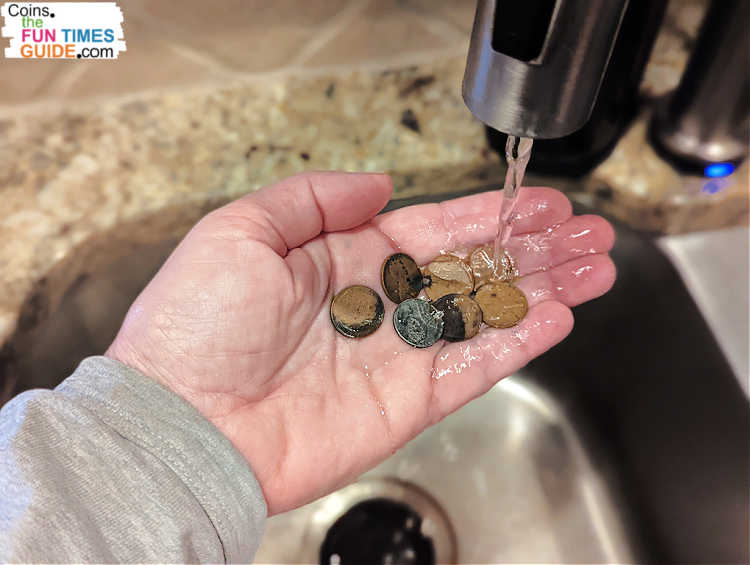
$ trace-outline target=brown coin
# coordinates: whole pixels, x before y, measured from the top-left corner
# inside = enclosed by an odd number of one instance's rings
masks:
[[[343,289],[333,297],[330,308],[330,316],[335,329],[344,336],[352,338],[359,338],[372,334],[381,324],[384,317],[384,306],[382,300],[376,292],[368,287],[360,285],[354,285]]]
[[[500,282],[498,283],[488,283],[484,285],[476,292],[475,299],[482,309],[484,322],[492,327],[501,328],[508,328],[516,325],[526,314],[528,310],[528,301],[521,290],[509,283]]]
[[[462,294],[469,295],[474,289],[474,280],[470,268],[463,260],[453,255],[440,255],[422,269],[425,276],[431,282],[425,288],[428,297],[434,301],[448,294]]]
[[[489,282],[512,282],[515,278],[516,271],[514,260],[505,249],[500,262],[502,263],[498,269],[498,276],[496,276],[493,268],[494,260],[494,249],[492,245],[483,245],[473,250],[467,260],[474,276],[475,286],[476,291],[483,285]]]
[[[480,331],[483,316],[482,311],[478,303],[468,296],[460,294],[450,294],[442,297],[433,303],[436,309],[443,314],[444,329],[442,338],[448,341],[460,341],[473,338]]]
[[[384,262],[381,269],[381,281],[382,287],[387,297],[394,302],[398,304],[408,299],[417,297],[423,286],[422,275],[415,261],[408,255],[402,253],[398,253],[389,256]]]

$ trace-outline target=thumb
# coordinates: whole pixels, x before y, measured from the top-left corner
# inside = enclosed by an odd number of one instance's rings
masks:
[[[350,229],[358,226],[373,218],[387,203],[392,193],[392,181],[387,174],[323,172],[311,172],[290,177],[231,203],[211,213],[206,219],[212,218],[223,224],[241,230],[245,239],[249,237],[267,245],[283,258],[289,250],[301,245],[322,233]],[[229,218],[231,222],[221,222]]]

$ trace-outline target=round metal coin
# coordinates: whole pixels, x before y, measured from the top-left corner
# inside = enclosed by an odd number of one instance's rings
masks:
[[[384,305],[378,294],[370,288],[362,285],[354,285],[343,289],[333,297],[330,308],[330,316],[335,329],[344,336],[352,338],[360,338],[371,334],[380,326],[384,318]]]
[[[474,278],[474,289],[477,290],[483,285],[489,282],[512,282],[515,278],[516,271],[514,260],[505,249],[503,253],[497,275],[495,274],[494,265],[494,249],[492,245],[483,245],[473,250],[467,259]]]
[[[419,348],[428,348],[441,338],[444,326],[441,313],[429,302],[419,299],[410,299],[401,303],[396,309],[393,320],[396,331],[403,340],[413,346]]]
[[[381,269],[381,284],[386,295],[389,299],[398,304],[408,299],[417,297],[423,286],[423,280],[421,272],[415,261],[408,255],[402,253],[398,253],[389,256],[384,262]]]
[[[528,302],[522,291],[509,283],[498,282],[485,284],[476,292],[475,299],[482,309],[484,322],[492,327],[501,328],[508,328],[516,325],[526,314],[528,310]]]
[[[483,318],[482,311],[478,303],[468,296],[459,294],[449,294],[432,303],[438,311],[443,313],[443,320],[444,326],[443,339],[454,342],[470,339],[479,333]]]
[[[448,294],[471,294],[474,288],[473,276],[470,268],[462,259],[453,255],[440,255],[423,268],[424,276],[430,280],[430,284],[425,289],[429,298],[434,301]]]

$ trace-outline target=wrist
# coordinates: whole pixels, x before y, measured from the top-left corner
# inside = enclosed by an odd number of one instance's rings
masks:
[[[132,346],[127,340],[116,338],[104,353],[104,356],[115,360],[139,372],[143,375],[155,381],[170,391],[187,400],[180,392],[173,379],[164,374],[164,371],[159,369],[157,364],[153,363],[148,355],[144,355],[140,349]]]

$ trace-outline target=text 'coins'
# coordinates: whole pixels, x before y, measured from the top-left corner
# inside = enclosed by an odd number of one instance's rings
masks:
[[[422,274],[416,262],[408,255],[402,253],[398,253],[389,256],[384,262],[381,269],[381,284],[386,295],[389,299],[398,304],[405,300],[417,297],[423,286]]]
[[[483,317],[482,311],[478,303],[468,296],[460,294],[449,294],[432,303],[438,311],[443,313],[444,328],[442,338],[448,341],[459,341],[470,339],[479,333]]]
[[[499,282],[485,284],[476,292],[475,300],[480,306],[482,310],[484,323],[496,328],[508,328],[517,324],[526,314],[528,310],[528,302],[523,292],[511,284]]]
[[[419,348],[429,347],[438,341],[443,333],[443,323],[442,314],[429,302],[419,299],[409,299],[399,304],[394,313],[394,327],[401,338],[410,345]]]
[[[477,290],[483,285],[490,282],[513,282],[516,273],[514,261],[508,252],[504,249],[501,259],[501,264],[498,268],[497,276],[494,271],[494,249],[492,245],[483,245],[473,250],[467,260],[474,276],[474,289]]]
[[[338,332],[349,338],[360,338],[371,334],[380,326],[384,318],[384,306],[382,300],[374,290],[362,285],[353,285],[342,290],[332,298],[330,310],[331,321]]]
[[[461,259],[453,255],[440,255],[423,268],[423,274],[431,281],[425,289],[429,298],[434,301],[448,294],[464,294],[468,295],[474,290],[474,282],[470,267]]]

